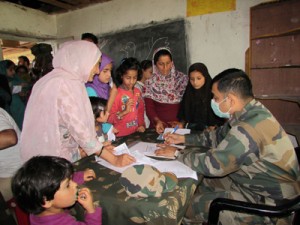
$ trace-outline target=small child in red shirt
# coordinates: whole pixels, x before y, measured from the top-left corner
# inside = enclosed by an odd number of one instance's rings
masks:
[[[117,69],[116,72],[116,76],[117,80],[120,84],[118,88],[118,93],[111,109],[110,114],[108,121],[109,123],[113,124],[115,128],[119,131],[116,135],[117,137],[126,136],[131,134],[137,131],[140,132],[145,132],[144,113],[144,104],[141,93],[139,89],[134,87],[136,83],[141,74],[141,68],[139,62],[134,58],[125,58]]]

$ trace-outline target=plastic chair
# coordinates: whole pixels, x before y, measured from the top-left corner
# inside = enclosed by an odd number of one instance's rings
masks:
[[[293,220],[293,224],[300,224],[298,212],[300,212],[300,196],[288,201],[288,203],[276,206],[271,206],[251,203],[234,200],[230,199],[222,198],[218,198],[213,201],[210,206],[208,221],[208,225],[217,225],[219,218],[219,213],[224,210],[226,210],[243,213],[252,214],[260,216],[275,217],[280,218],[289,216],[295,213],[294,219]]]
[[[280,218],[289,216],[294,214],[293,225],[300,224],[300,195],[295,198],[290,200],[286,200],[284,204],[279,205],[275,206],[271,206],[251,203],[235,200],[223,198],[218,198],[212,201],[209,211],[208,221],[208,225],[218,225],[219,216],[220,212],[224,210],[250,214],[261,216],[274,217]],[[296,147],[295,150],[299,163],[300,161],[300,147]]]

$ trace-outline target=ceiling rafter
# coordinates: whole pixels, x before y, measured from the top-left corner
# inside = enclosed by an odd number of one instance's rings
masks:
[[[41,2],[56,6],[57,7],[69,10],[73,10],[77,8],[73,6],[73,5],[61,2],[62,1],[50,0],[38,0]]]

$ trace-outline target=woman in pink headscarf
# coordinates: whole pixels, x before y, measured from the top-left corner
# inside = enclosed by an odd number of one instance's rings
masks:
[[[23,131],[21,135],[21,156],[24,161],[36,155],[48,155],[64,157],[72,162],[80,159],[79,146],[89,155],[95,153],[116,166],[124,166],[130,164],[136,160],[132,156],[125,154],[120,156],[116,156],[111,153],[113,146],[104,146],[97,140],[92,109],[85,87],[85,83],[93,80],[94,75],[99,73],[99,64],[101,61],[101,52],[94,44],[86,41],[73,41],[64,43],[53,58],[53,65],[54,69],[37,82],[34,86],[26,109],[23,127]]]

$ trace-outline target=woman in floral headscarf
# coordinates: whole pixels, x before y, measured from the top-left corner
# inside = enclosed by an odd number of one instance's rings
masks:
[[[178,122],[177,115],[182,97],[184,93],[188,80],[188,76],[176,70],[173,61],[171,51],[167,48],[163,47],[158,49],[154,52],[153,59],[153,76],[145,82],[145,88],[146,88],[144,97],[145,101],[147,115],[150,121],[150,127],[155,127],[158,133],[162,133],[165,127],[169,126],[173,127]]]
[[[95,74],[99,74],[99,63],[101,60],[101,53],[95,44],[85,41],[72,41],[64,43],[62,47],[58,50],[53,59],[53,65],[54,69],[39,80],[34,86],[27,105],[21,137],[21,156],[24,161],[36,155],[49,155],[62,157],[74,162],[80,158],[79,146],[89,155],[95,153],[116,166],[123,166],[128,165],[135,161],[133,157],[127,154],[116,156],[110,151],[114,148],[112,145],[105,146],[97,140],[93,112],[86,90],[85,85],[86,81],[92,81]]]

